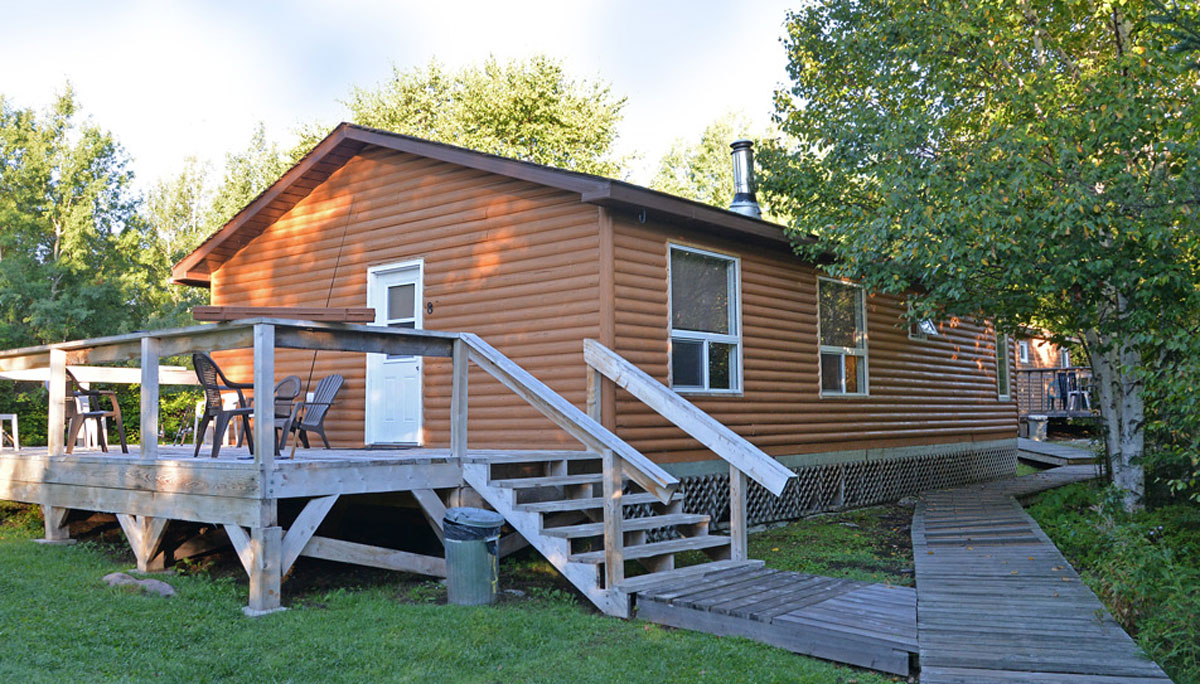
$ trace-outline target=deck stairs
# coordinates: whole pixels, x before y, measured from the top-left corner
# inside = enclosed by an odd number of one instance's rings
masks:
[[[527,451],[502,455],[469,455],[463,464],[464,479],[555,567],[599,608],[610,615],[631,616],[630,595],[606,576],[606,566],[602,459],[599,453],[584,451]],[[624,480],[620,499],[624,516],[621,525],[623,559],[637,564],[648,574],[674,571],[676,554],[699,550],[715,561],[728,561],[730,554],[730,536],[710,534],[710,516],[682,512],[682,495],[674,492],[665,503],[630,480]],[[730,567],[727,562],[716,567]]]

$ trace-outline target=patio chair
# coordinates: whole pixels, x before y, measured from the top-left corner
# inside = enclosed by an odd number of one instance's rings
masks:
[[[211,458],[218,458],[222,439],[230,421],[241,416],[243,423],[243,430],[250,453],[253,454],[253,438],[250,429],[250,419],[254,409],[246,400],[243,389],[253,389],[253,383],[239,383],[228,380],[217,364],[208,354],[196,351],[193,355],[194,370],[205,394],[204,412],[194,438],[195,447],[194,458],[198,456],[203,437],[210,422],[215,420]],[[238,397],[237,407],[229,409],[224,408],[221,395],[221,390],[234,390]]]
[[[306,449],[310,447],[306,432],[311,431],[319,435],[326,449],[330,448],[323,426],[325,418],[344,382],[344,377],[336,373],[320,380],[313,395],[313,401],[300,402],[299,406],[302,410],[300,417],[290,428],[294,431],[298,431],[299,439]]]
[[[103,391],[83,389],[70,370],[66,370],[66,381],[65,418],[68,422],[65,450],[67,454],[71,454],[80,431],[88,419],[96,420],[98,446],[107,454],[108,449],[103,420],[108,417],[114,419],[117,427],[122,453],[129,453],[119,404],[114,391],[108,390]],[[106,410],[98,408],[99,400],[102,396],[110,401],[111,408]],[[90,405],[93,398],[97,400],[97,408]]]
[[[302,381],[298,376],[292,375],[286,377],[277,384],[274,391],[274,412],[276,436],[276,454],[280,453],[285,447],[293,424],[301,408],[293,401],[301,393]]]

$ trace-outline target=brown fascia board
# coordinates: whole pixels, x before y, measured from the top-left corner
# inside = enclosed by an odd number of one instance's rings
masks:
[[[342,122],[301,160],[225,225],[173,268],[172,280],[177,283],[207,287],[211,281],[208,257],[317,164],[345,143],[355,143],[359,149],[366,145],[373,145],[496,174],[579,194],[582,202],[623,209],[652,212],[657,219],[686,226],[722,233],[732,232],[747,235],[779,245],[789,245],[790,241],[783,228],[775,224],[617,180],[508,158],[382,130]]]

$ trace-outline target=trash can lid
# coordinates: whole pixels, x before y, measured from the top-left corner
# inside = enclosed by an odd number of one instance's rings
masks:
[[[501,526],[505,521],[502,515],[493,511],[470,507],[457,507],[448,509],[444,516],[444,521],[470,527],[483,528],[493,528]]]

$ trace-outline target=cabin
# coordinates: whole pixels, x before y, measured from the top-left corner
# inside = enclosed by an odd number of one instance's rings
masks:
[[[1072,345],[1055,342],[1048,332],[1026,328],[1015,336],[1015,385],[1019,414],[1024,432],[1034,436],[1038,430],[1034,427],[1051,420],[1092,419],[1098,415],[1092,400],[1092,376],[1090,367],[1079,363],[1072,353]]]
[[[894,499],[924,489],[1001,476],[1015,469],[1017,416],[1006,352],[998,363],[996,334],[988,326],[956,318],[912,328],[904,321],[905,301],[823,276],[819,266],[796,258],[782,227],[745,214],[707,206],[616,180],[566,171],[343,123],[292,169],[173,269],[175,282],[209,289],[214,307],[372,307],[378,325],[398,328],[472,331],[577,406],[587,401],[584,340],[596,340],[801,476],[779,502],[754,491],[751,522],[792,518],[805,511]],[[445,447],[451,395],[451,368],[446,361],[411,358],[280,352],[275,371],[310,378],[340,372],[347,380],[344,399],[326,423],[334,446],[352,448]],[[691,510],[720,510],[728,469],[702,445],[636,399],[606,382],[600,392],[600,423],[683,481]],[[479,371],[472,375],[471,448],[563,448],[570,438]],[[218,356],[230,377],[250,377],[251,357],[237,353]]]

